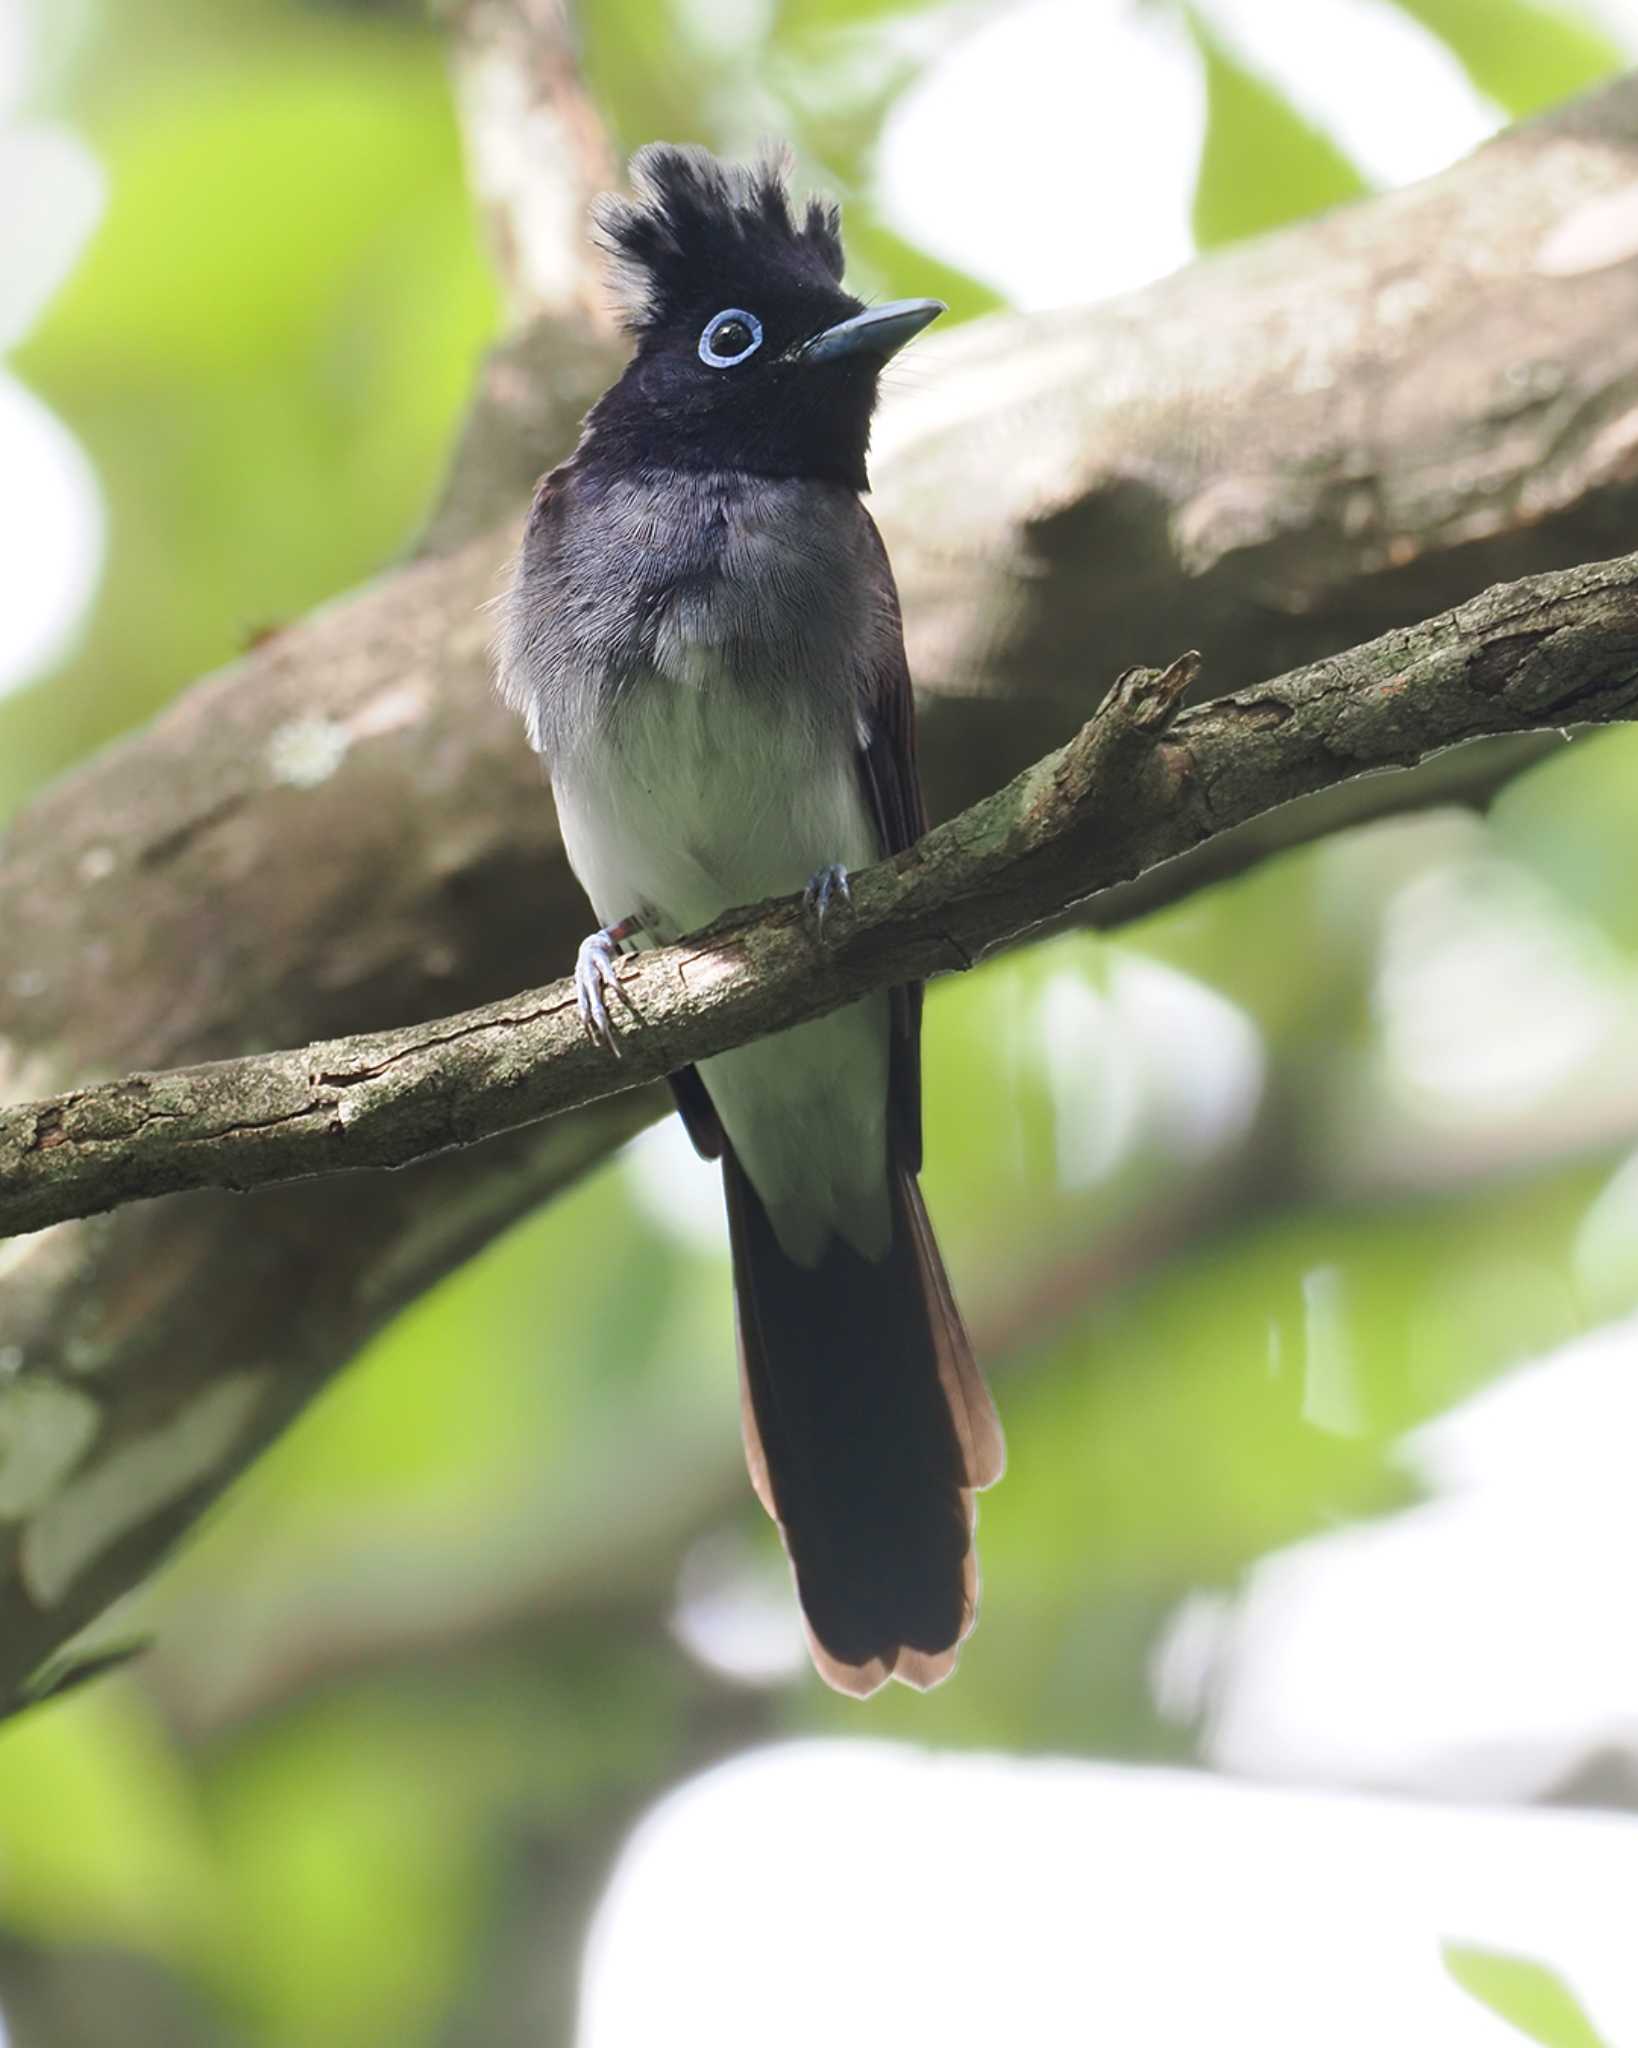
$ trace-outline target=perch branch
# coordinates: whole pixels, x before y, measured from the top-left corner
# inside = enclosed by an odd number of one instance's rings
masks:
[[[842,928],[817,945],[792,901],[734,914],[704,934],[624,964],[620,1059],[612,1059],[581,1027],[569,981],[424,1025],[117,1081],[0,1112],[0,1231],[30,1230],[146,1196],[206,1187],[246,1188],[329,1172],[398,1166],[602,1099],[767,1033],[817,1017],[869,991],[963,966],[1078,904],[1276,806],[1369,771],[1405,767],[1467,739],[1638,717],[1638,555],[1498,587],[1452,612],[1177,716],[1199,658],[1128,672],[1072,741],[930,834],[909,852],[858,877]]]

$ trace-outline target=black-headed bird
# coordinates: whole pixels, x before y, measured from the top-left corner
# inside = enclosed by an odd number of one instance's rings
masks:
[[[597,222],[635,354],[590,413],[575,454],[540,483],[504,615],[499,680],[547,765],[567,855],[603,927],[581,945],[575,976],[583,1018],[612,1051],[617,949],[672,942],[735,906],[802,890],[816,938],[844,909],[848,871],[907,848],[926,828],[915,763],[912,695],[895,584],[879,533],[860,499],[883,364],[944,308],[926,298],[867,306],[845,290],[838,209],[817,199],[795,208],[779,166],[732,167],[697,149],[654,144],[632,161],[633,198],[601,201]],[[949,1674],[977,1606],[973,1494],[1002,1472],[1002,1434],[953,1299],[921,1197],[920,987],[912,985],[713,1058],[673,1077],[678,1106],[697,1149],[723,1163],[738,1318],[744,1439],[752,1481],[786,1543],[817,1668],[834,1687],[863,1697],[892,1676],[924,1688]]]

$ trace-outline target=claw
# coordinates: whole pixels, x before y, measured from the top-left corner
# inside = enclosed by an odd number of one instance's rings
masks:
[[[617,927],[606,927],[584,940],[578,950],[574,979],[579,1013],[589,1034],[618,1059],[621,1055],[605,999],[605,990],[619,993]]]
[[[813,919],[817,935],[823,939],[826,916],[836,899],[850,907],[852,901],[849,874],[846,866],[840,863],[832,863],[820,869],[810,878],[803,895],[804,911]]]

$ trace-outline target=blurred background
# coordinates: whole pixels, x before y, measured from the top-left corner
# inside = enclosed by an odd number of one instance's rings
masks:
[[[1270,2043],[1638,2041],[1638,1642],[1630,1623],[1638,1564],[1638,732],[1570,745],[1479,816],[1440,811],[1334,837],[1107,939],[1064,936],[933,991],[927,1039],[930,1204],[1008,1426],[1010,1474],[982,1506],[985,1613],[952,1684],[843,1703],[810,1677],[779,1548],[744,1482],[717,1183],[669,1122],[427,1296],[359,1359],[119,1620],[157,1643],[138,1666],[0,1730],[0,2031],[23,2048],[156,2042],[294,2048],[827,2039],[937,2026],[946,2037],[1196,2041],[1242,2025]],[[425,519],[501,299],[468,195],[439,21],[417,0],[0,0],[0,813],[250,641],[392,560]],[[586,0],[587,82],[621,150],[658,135],[743,151],[776,134],[845,202],[859,288],[943,294],[957,317],[1096,300],[1284,220],[1427,173],[1638,57],[1638,0],[959,0]],[[962,1987],[948,2014],[922,1975],[932,1955]]]

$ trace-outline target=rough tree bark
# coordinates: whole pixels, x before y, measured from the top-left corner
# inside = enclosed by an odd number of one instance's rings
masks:
[[[878,506],[903,586],[934,812],[967,802],[1081,722],[1089,676],[1188,643],[1205,649],[1214,688],[1313,660],[1440,609],[1505,576],[1611,555],[1630,534],[1638,490],[1638,85],[1628,83],[1502,139],[1441,178],[1234,251],[1114,305],[1037,320],[993,319],[926,349],[920,389],[897,394],[882,425]],[[282,635],[38,799],[0,846],[0,1095],[21,1101],[117,1075],[416,1022],[491,999],[569,958],[586,914],[560,856],[536,769],[487,691],[483,604],[495,591],[529,480],[570,443],[574,421],[617,357],[579,316],[552,313],[487,366],[443,515],[423,555]],[[656,1112],[640,1092],[399,1175],[271,1191],[248,1202],[204,1194],[17,1239],[0,1258],[0,1690],[132,1584],[224,1483],[400,1303]],[[1107,924],[1344,817],[1486,788],[1519,757],[1471,750],[1318,811],[1297,805],[1089,906]]]

